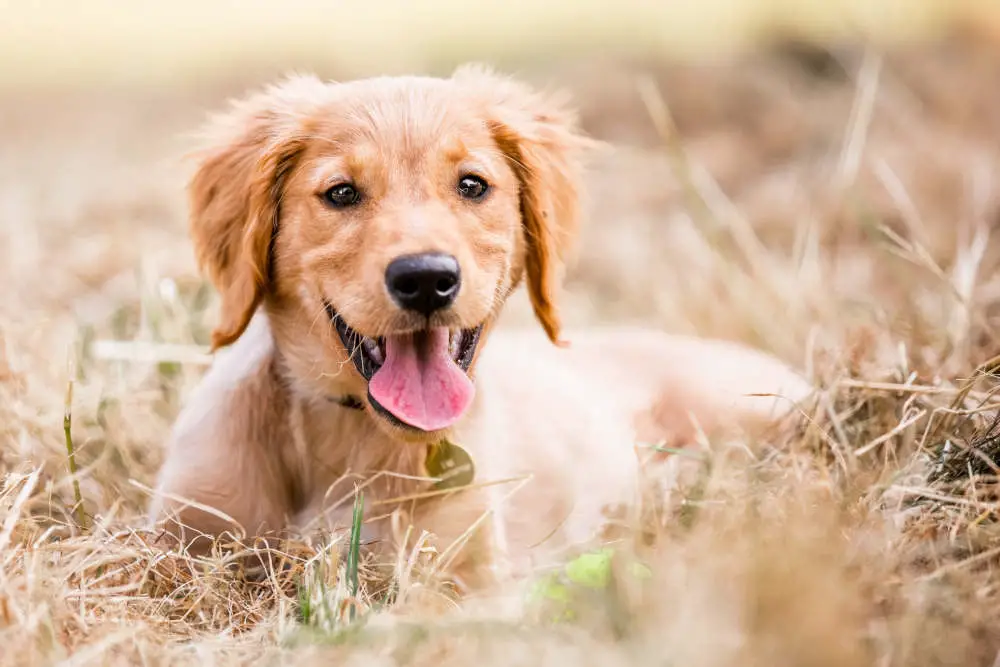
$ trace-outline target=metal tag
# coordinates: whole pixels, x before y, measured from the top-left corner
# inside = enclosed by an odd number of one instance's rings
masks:
[[[475,476],[475,468],[471,455],[463,448],[445,439],[430,448],[425,463],[428,475],[438,480],[433,486],[440,490],[454,489],[472,484]]]

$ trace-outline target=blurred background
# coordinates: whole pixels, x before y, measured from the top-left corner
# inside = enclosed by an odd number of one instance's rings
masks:
[[[203,2],[180,0],[169,4],[141,1],[126,5],[113,1],[38,0],[5,4],[2,47],[5,85],[73,87],[122,84],[152,86],[206,84],[213,80],[252,77],[303,67],[341,76],[444,70],[468,59],[485,59],[511,66],[536,66],[543,62],[581,58],[713,58],[792,37],[809,41],[872,40],[887,44],[938,37],[958,25],[996,32],[996,9],[983,0],[880,0],[874,3],[863,0],[703,0],[697,3],[586,0],[539,2],[516,0],[491,5],[445,0],[416,3],[398,0],[319,2],[315,0],[290,0],[280,3],[257,0]]]

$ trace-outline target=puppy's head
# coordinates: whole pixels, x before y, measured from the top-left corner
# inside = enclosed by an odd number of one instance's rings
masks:
[[[479,68],[465,67],[448,79],[402,77],[327,84],[311,77],[295,77],[241,101],[217,119],[211,141],[191,182],[191,225],[197,256],[222,296],[222,316],[212,340],[216,348],[235,342],[261,304],[267,311],[281,358],[298,388],[315,394],[359,396],[375,419],[394,434],[411,439],[430,439],[459,420],[472,400],[475,359],[507,295],[525,277],[536,316],[552,341],[559,343],[560,325],[556,297],[563,262],[577,231],[579,155],[591,143],[576,131],[574,115],[552,98]]]

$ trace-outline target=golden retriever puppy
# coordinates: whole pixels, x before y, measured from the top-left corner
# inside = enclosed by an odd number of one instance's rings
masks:
[[[213,337],[217,360],[175,423],[151,513],[174,537],[190,544],[226,533],[260,538],[335,530],[349,525],[355,487],[364,490],[367,537],[393,548],[408,525],[427,533],[465,584],[523,572],[558,549],[589,538],[602,528],[606,508],[631,504],[637,494],[637,438],[691,442],[696,432],[766,424],[791,404],[748,394],[782,395],[796,402],[811,390],[800,376],[770,356],[736,345],[631,329],[605,329],[562,335],[557,300],[563,266],[577,234],[581,160],[593,143],[577,130],[574,114],[557,99],[483,69],[467,65],[448,78],[396,77],[329,84],[308,76],[290,78],[240,102],[217,120],[190,186],[192,235],[199,260],[221,294],[221,320]],[[536,332],[492,331],[505,299],[524,282],[542,330]],[[475,473],[462,490],[437,491],[442,452],[468,452]]]

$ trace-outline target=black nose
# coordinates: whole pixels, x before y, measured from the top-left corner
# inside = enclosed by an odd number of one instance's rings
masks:
[[[388,290],[394,301],[402,308],[415,311],[427,316],[438,310],[448,307],[454,302],[459,291],[461,279],[458,261],[453,256],[441,253],[425,253],[398,257],[390,263],[386,270],[385,277]]]

